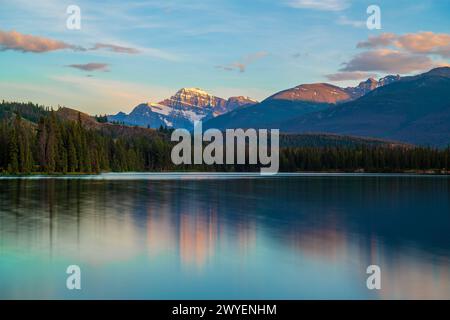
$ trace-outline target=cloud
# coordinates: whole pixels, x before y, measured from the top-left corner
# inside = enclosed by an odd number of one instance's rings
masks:
[[[291,7],[301,9],[307,9],[327,11],[342,11],[350,6],[349,0],[290,0],[287,4]]]
[[[267,57],[268,53],[264,51],[260,51],[249,55],[243,58],[242,61],[233,62],[233,63],[226,65],[219,65],[215,67],[226,71],[240,70],[238,71],[242,73],[245,72],[248,66],[249,65],[254,62],[262,58]]]
[[[366,21],[360,20],[353,20],[349,19],[345,16],[341,16],[337,21],[338,24],[341,25],[348,25],[357,28],[362,28],[366,27]]]
[[[357,44],[357,48],[363,48],[370,49],[392,47],[403,50],[410,53],[419,54],[432,54],[439,55],[445,58],[450,58],[450,34],[438,34],[431,32],[420,32],[418,33],[413,33],[402,35],[396,35],[392,33],[384,33],[378,36],[371,37],[366,41],[361,42]]]
[[[428,56],[412,54],[388,49],[379,49],[377,50],[363,52],[354,56],[349,62],[343,63],[344,67],[338,70],[344,72],[367,71],[377,71],[391,73],[408,73],[430,69],[436,65]]]
[[[169,61],[179,61],[180,57],[179,56],[169,52],[155,48],[148,48],[139,47],[139,48],[128,46],[119,45],[108,43],[95,43],[95,45],[88,50],[106,50],[114,53],[129,54],[139,54],[146,55],[157,58]]]
[[[369,36],[368,40],[360,42],[357,44],[357,48],[373,49],[377,48],[386,47],[390,46],[394,44],[397,37],[395,34],[391,33],[384,33],[379,36]]]
[[[89,50],[97,50],[104,49],[117,53],[133,54],[137,54],[141,52],[139,50],[134,48],[121,46],[112,44],[101,43],[97,43]]]
[[[432,32],[421,32],[414,34],[408,34],[398,37],[396,44],[397,46],[406,50],[413,53],[434,54],[440,55],[443,57],[450,58],[450,34],[436,34]]]
[[[378,75],[376,74],[364,72],[355,71],[353,72],[340,72],[326,75],[326,78],[330,81],[339,81],[358,80],[372,78],[378,78]]]
[[[13,31],[4,31],[0,30],[0,51],[12,50],[17,51],[24,52],[42,53],[66,49],[75,51],[100,50],[106,50],[117,53],[130,54],[136,54],[140,53],[154,57],[170,61],[178,61],[179,57],[171,53],[154,48],[135,48],[126,46],[122,46],[108,43],[95,43],[93,47],[87,49],[84,47],[70,44],[65,42],[44,37],[25,34],[12,30]]]
[[[48,38],[24,34],[18,32],[13,30],[11,31],[0,31],[0,51],[13,50],[23,52],[27,52],[40,53],[53,51],[60,50],[69,49],[77,51],[81,51],[85,50],[84,48],[66,43],[62,41],[55,40]]]
[[[86,64],[75,64],[67,65],[67,67],[69,67],[77,69],[84,71],[90,72],[91,71],[98,71],[109,72],[109,64],[103,63],[88,63]]]
[[[298,52],[291,55],[291,57],[295,59],[304,58],[310,57],[308,56],[311,55],[307,52]]]
[[[383,33],[377,36],[370,36],[367,40],[357,43],[357,48],[367,50],[352,57],[349,61],[342,64],[343,66],[338,73],[326,75],[328,79],[333,81],[356,80],[361,76],[368,72],[399,73],[406,74],[416,72],[422,72],[436,67],[449,65],[447,61],[436,61],[435,56],[439,56],[445,59],[450,58],[450,34],[427,32],[420,32],[401,35],[390,33]]]

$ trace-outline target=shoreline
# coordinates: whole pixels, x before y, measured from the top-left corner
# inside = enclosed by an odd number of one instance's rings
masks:
[[[180,178],[178,179],[189,178],[200,178],[204,177],[209,178],[240,178],[265,178],[315,176],[370,177],[382,176],[387,177],[446,177],[450,176],[450,171],[434,170],[418,171],[386,171],[382,172],[346,171],[314,171],[292,172],[279,172],[273,175],[266,175],[262,174],[258,171],[254,172],[210,172],[188,171],[165,171],[161,172],[157,171],[139,172],[113,172],[91,173],[72,173],[68,174],[56,173],[50,174],[42,173],[20,174],[0,174],[0,180],[39,179],[86,179],[101,180],[106,179],[126,180],[132,176],[138,178],[169,179]]]

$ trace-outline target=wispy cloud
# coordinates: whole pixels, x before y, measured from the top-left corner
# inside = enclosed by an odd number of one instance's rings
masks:
[[[90,50],[98,50],[103,49],[111,51],[117,53],[136,54],[140,53],[139,49],[134,48],[121,46],[113,44],[100,43],[96,43]]]
[[[359,80],[371,78],[377,78],[378,76],[377,74],[364,72],[354,71],[356,72],[340,72],[326,75],[326,78],[330,81],[340,81]]]
[[[67,65],[67,67],[69,67],[77,69],[88,72],[92,71],[96,71],[109,72],[109,64],[103,63],[89,63],[85,64],[75,64]]]
[[[13,30],[11,31],[0,31],[0,50],[4,51],[7,50],[11,50],[23,52],[27,52],[40,53],[53,51],[67,49],[78,51],[82,51],[86,49],[79,46],[72,45],[65,42],[48,38],[25,34]]]
[[[268,53],[264,51],[260,51],[249,55],[245,57],[240,61],[237,61],[227,65],[219,65],[215,67],[226,71],[230,71],[237,70],[242,73],[245,72],[248,66],[249,65],[262,58],[267,57]]]
[[[290,0],[286,3],[291,7],[301,9],[307,9],[327,11],[342,11],[350,6],[350,0]]]
[[[310,56],[309,52],[298,52],[291,55],[291,57],[295,59],[306,58]]]
[[[340,16],[338,20],[337,19],[337,24],[342,25],[346,25],[351,26],[357,28],[362,28],[366,27],[366,21],[360,20],[352,20],[350,19],[345,16]]]

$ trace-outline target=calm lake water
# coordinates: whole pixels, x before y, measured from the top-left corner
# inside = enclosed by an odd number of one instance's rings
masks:
[[[298,175],[262,178],[256,176],[182,175],[109,174],[93,177],[62,179],[36,178],[28,179],[0,179],[0,299],[78,299],[82,298],[145,299],[366,299],[406,299],[427,298],[450,299],[450,177],[331,175]],[[73,264],[81,266],[82,290],[69,291],[66,287],[66,267]],[[366,286],[366,267],[373,264],[381,267],[381,290],[368,290]]]

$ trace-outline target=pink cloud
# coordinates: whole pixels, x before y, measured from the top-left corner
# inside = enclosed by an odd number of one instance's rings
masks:
[[[421,32],[414,34],[407,34],[403,36],[398,37],[397,44],[396,42],[397,47],[402,48],[410,52],[416,53],[431,54],[437,54],[449,58],[450,56],[450,34],[436,34],[432,32]]]
[[[372,78],[376,78],[379,76],[377,75],[372,73],[355,71],[353,72],[340,72],[326,75],[326,78],[330,81],[339,81],[358,80]]]
[[[365,71],[377,71],[391,73],[410,73],[416,71],[422,71],[430,69],[437,65],[427,56],[407,53],[388,49],[379,49],[377,50],[363,52],[355,56],[348,62],[344,63],[344,67],[339,70],[344,72]]]
[[[371,37],[366,41],[361,42],[357,44],[357,48],[363,48],[372,49],[379,48],[394,47],[398,49],[402,49],[410,53],[421,54],[435,54],[446,58],[450,58],[450,34],[443,33],[439,34],[431,32],[419,32],[417,33],[413,33],[402,35],[397,35],[390,33],[384,33],[378,36]]]
[[[14,30],[5,32],[0,30],[0,50],[12,50],[24,52],[28,52],[41,53],[46,52],[66,49],[77,50],[85,50],[81,47],[72,45],[66,43],[62,41],[55,40],[48,38],[36,36],[25,34],[20,33]]]
[[[397,37],[395,34],[389,33],[384,33],[379,36],[369,36],[368,40],[360,42],[357,44],[357,48],[362,48],[371,49],[390,46],[393,44]]]

